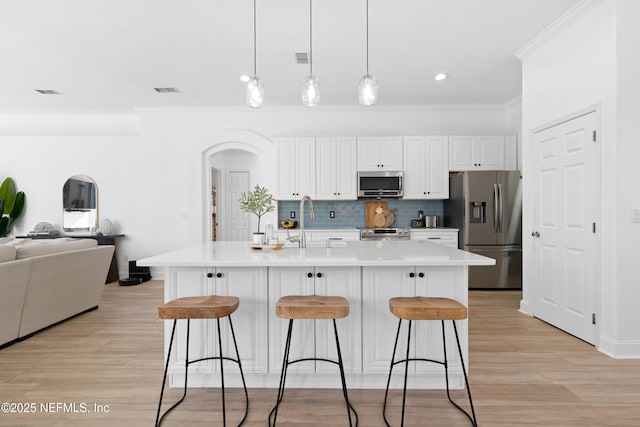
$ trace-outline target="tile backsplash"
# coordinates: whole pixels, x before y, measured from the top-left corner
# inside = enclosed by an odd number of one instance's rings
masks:
[[[310,220],[308,204],[305,204],[305,228],[311,229],[316,228],[365,228],[365,203],[377,200],[373,199],[360,199],[353,201],[313,201],[314,209],[316,216],[315,220]],[[423,210],[425,215],[435,215],[439,217],[439,224],[443,224],[444,200],[405,200],[388,198],[382,200],[387,203],[387,209],[394,211],[395,220],[391,227],[402,228],[410,228],[410,220],[419,218],[418,211]],[[278,224],[285,219],[290,219],[290,212],[294,211],[296,216],[295,220],[300,221],[300,201],[278,201]],[[335,218],[330,218],[330,211],[335,211]]]

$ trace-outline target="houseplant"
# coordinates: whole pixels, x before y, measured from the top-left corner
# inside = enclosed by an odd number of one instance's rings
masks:
[[[23,211],[25,202],[25,195],[23,191],[17,192],[15,183],[12,178],[9,177],[5,179],[0,187],[0,238],[8,236],[15,222],[21,215]]]
[[[261,217],[268,212],[272,212],[275,208],[274,201],[272,196],[265,187],[260,187],[257,183],[253,191],[245,192],[241,193],[241,196],[239,200],[240,207],[243,211],[255,214],[258,218],[257,231],[254,235],[254,243],[264,243],[264,233],[260,233],[260,227]]]

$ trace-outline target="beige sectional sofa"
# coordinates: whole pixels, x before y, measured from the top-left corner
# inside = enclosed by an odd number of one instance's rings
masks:
[[[109,245],[99,246],[94,239],[82,239],[62,238],[49,240],[15,240],[0,246],[0,347],[25,338],[42,329],[86,311],[97,308],[103,289],[114,247]]]

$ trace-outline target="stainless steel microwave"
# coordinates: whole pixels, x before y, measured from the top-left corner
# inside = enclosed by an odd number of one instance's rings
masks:
[[[358,181],[358,197],[399,197],[403,196],[403,171],[364,171],[358,173],[357,177]]]

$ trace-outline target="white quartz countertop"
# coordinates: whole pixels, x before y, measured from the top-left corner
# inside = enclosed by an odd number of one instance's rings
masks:
[[[334,247],[310,247],[303,249],[286,247],[279,250],[264,249],[260,250],[250,249],[250,242],[210,242],[138,260],[136,265],[154,267],[168,266],[177,267],[232,267],[244,267],[248,266],[263,267],[338,266],[482,266],[495,265],[494,259],[426,241],[339,241],[333,243]]]

